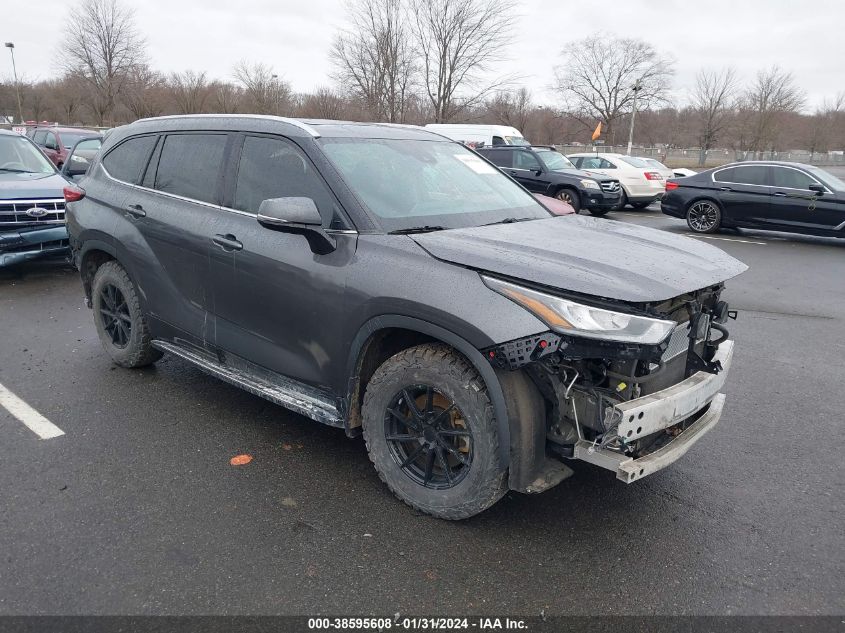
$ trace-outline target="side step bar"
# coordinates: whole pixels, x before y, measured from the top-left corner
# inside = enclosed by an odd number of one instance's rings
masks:
[[[190,346],[161,340],[153,340],[152,345],[161,351],[173,354],[191,363],[204,372],[274,403],[319,422],[332,426],[343,427],[344,423],[336,407],[327,396],[315,389],[286,377],[252,366],[246,361],[241,361],[237,367],[221,363],[212,355]]]

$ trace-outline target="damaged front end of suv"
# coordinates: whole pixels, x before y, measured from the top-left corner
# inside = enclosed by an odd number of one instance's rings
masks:
[[[629,304],[623,308],[606,301],[604,305],[585,304],[581,298],[551,294],[494,277],[483,277],[487,286],[528,309],[549,326],[549,332],[495,346],[484,351],[492,364],[503,370],[525,370],[547,401],[546,449],[563,457],[583,460],[615,472],[619,479],[628,483],[664,468],[684,454],[689,447],[719,420],[725,396],[720,393],[732,360],[733,345],[725,323],[736,315],[720,297],[722,284],[654,303]]]

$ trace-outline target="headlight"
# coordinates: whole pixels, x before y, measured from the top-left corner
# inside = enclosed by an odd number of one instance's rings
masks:
[[[482,276],[483,281],[488,287],[519,304],[535,315],[552,329],[560,333],[596,339],[652,345],[662,342],[673,330],[677,324],[671,321],[639,316],[590,306],[523,287],[493,278]]]
[[[583,187],[587,189],[592,189],[599,190],[600,186],[598,182],[594,180],[588,179],[582,179],[580,181]]]

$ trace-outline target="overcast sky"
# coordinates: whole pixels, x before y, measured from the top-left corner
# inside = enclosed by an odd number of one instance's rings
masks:
[[[776,64],[792,72],[798,84],[807,92],[810,110],[826,96],[845,90],[845,56],[843,52],[844,0],[817,0],[801,3],[787,0],[519,0],[519,18],[509,53],[512,60],[501,66],[501,74],[518,73],[540,103],[554,104],[557,98],[550,89],[561,52],[568,44],[595,31],[645,39],[661,52],[676,58],[674,92],[681,101],[688,92],[698,68],[735,67],[742,78],[752,79],[758,69]],[[240,59],[268,63],[298,91],[304,92],[330,83],[328,52],[335,32],[344,25],[343,0],[123,0],[124,4],[135,8],[138,27],[147,38],[151,64],[160,71],[203,70],[215,78],[230,78],[233,65]],[[0,42],[14,41],[18,72],[30,80],[49,78],[59,72],[53,59],[62,39],[62,26],[73,3],[61,0],[3,0]],[[11,66],[7,48],[0,59],[0,76],[11,77]]]

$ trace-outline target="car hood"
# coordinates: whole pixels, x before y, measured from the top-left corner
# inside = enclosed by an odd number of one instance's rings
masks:
[[[63,198],[63,188],[69,183],[64,177],[56,173],[50,174],[27,174],[8,172],[0,172],[0,200],[21,199]]]
[[[714,246],[671,233],[620,222],[582,216],[570,216],[529,221],[441,231],[409,236],[433,256],[448,262],[577,293],[629,302],[648,302],[661,301],[722,282],[747,270],[747,266]]]

